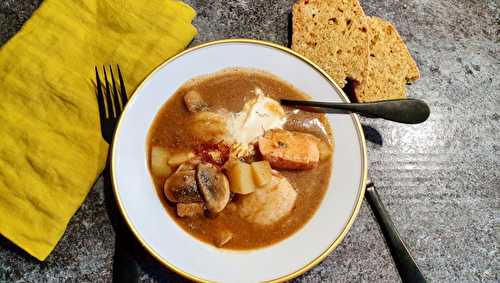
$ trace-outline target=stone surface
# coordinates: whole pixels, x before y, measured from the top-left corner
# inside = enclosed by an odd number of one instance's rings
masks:
[[[390,20],[395,24],[420,67],[422,79],[408,88],[409,96],[424,99],[430,104],[432,112],[429,120],[421,125],[408,126],[383,121],[363,119],[369,147],[369,173],[401,234],[427,278],[432,282],[498,282],[500,278],[500,133],[500,3],[496,0],[444,0],[440,1],[418,0],[361,0],[366,13]],[[106,208],[109,197],[99,180],[80,209],[73,218],[61,242],[45,262],[39,263],[4,239],[0,237],[0,281],[41,282],[53,281],[110,282],[114,241],[114,234]],[[400,279],[372,214],[365,202],[356,221],[342,244],[319,265],[293,281],[300,282],[394,282]],[[199,14],[194,23],[200,32],[192,45],[216,39],[235,37],[246,37],[262,39],[284,44],[288,43],[288,16],[293,0],[244,0],[228,1],[188,0]],[[0,5],[0,45],[6,43],[29,17],[39,4],[40,0],[1,0]],[[175,282],[183,280],[161,266],[145,254],[138,252],[141,263],[141,282]]]

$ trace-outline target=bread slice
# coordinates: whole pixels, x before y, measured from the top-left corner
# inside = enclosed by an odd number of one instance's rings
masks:
[[[293,24],[292,49],[300,53],[314,62],[327,72],[340,87],[344,87],[346,83],[346,78],[352,79],[355,84],[363,81],[367,71],[369,48],[368,50],[369,37],[367,21],[361,6],[357,0],[300,0],[293,6]]]
[[[394,26],[389,22],[377,17],[367,17],[369,26],[370,42],[370,52],[368,62],[368,70],[366,78],[359,84],[354,84],[354,91],[357,101],[362,102],[402,98],[406,97],[405,92],[405,84],[416,81],[420,76],[418,68],[401,38]]]

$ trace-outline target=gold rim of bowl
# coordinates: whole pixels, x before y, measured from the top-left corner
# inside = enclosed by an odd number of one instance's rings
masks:
[[[299,269],[288,274],[268,281],[266,282],[281,282],[289,280],[302,274],[314,267],[335,250],[345,237],[352,225],[361,207],[365,189],[367,176],[367,156],[366,143],[361,124],[356,114],[350,114],[356,126],[358,137],[359,137],[362,156],[362,178],[355,206],[347,223],[339,235],[331,245],[316,258]],[[151,77],[160,69],[174,60],[188,53],[208,46],[226,43],[250,43],[262,45],[275,48],[297,57],[312,67],[321,74],[330,82],[345,101],[350,102],[347,96],[342,90],[333,80],[330,76],[317,65],[300,54],[286,47],[273,43],[265,41],[252,39],[223,39],[209,42],[192,47],[172,57],[154,69],[142,82],[136,89],[129,100],[134,100],[134,94],[138,92]],[[111,150],[111,169],[113,190],[119,209],[127,224],[136,238],[147,251],[157,260],[162,264],[182,276],[191,280],[202,282],[212,282],[188,273],[182,270],[164,259],[158,254],[140,237],[138,231],[132,224],[125,210],[121,199],[116,188],[115,159],[115,144],[120,133],[122,119],[126,114],[131,101],[129,101],[122,113],[116,128]]]

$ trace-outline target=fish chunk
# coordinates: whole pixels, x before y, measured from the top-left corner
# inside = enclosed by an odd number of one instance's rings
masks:
[[[270,184],[264,187],[256,189],[255,192],[247,195],[241,195],[236,204],[239,215],[244,219],[250,222],[263,225],[269,225],[274,223],[290,213],[294,206],[298,194],[285,177],[274,174],[270,183]]]
[[[232,141],[228,137],[228,130],[227,125],[226,118],[223,114],[219,113],[211,112],[198,112],[193,115],[193,119],[189,126],[191,127],[191,131],[194,135],[194,137],[205,143],[212,142],[227,141],[228,143]]]
[[[295,132],[283,130],[270,130],[262,137],[258,140],[259,149],[264,159],[268,161],[272,168],[279,169],[300,170],[315,168],[318,164],[320,155],[318,145],[319,139],[313,135],[299,132]]]

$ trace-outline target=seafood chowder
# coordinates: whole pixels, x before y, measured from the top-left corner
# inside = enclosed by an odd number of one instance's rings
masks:
[[[282,240],[299,230],[313,215],[319,206],[327,189],[331,172],[334,142],[331,128],[324,114],[308,112],[280,105],[279,99],[308,99],[305,95],[291,85],[268,73],[251,69],[231,68],[209,75],[193,79],[181,86],[159,111],[149,131],[148,142],[150,171],[159,197],[170,215],[182,229],[199,240],[227,249],[252,249],[267,246]]]

